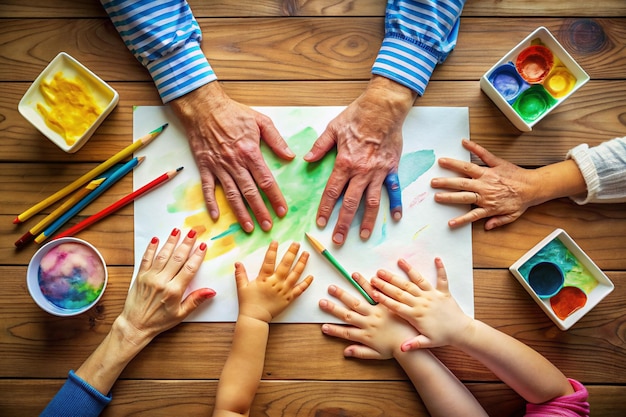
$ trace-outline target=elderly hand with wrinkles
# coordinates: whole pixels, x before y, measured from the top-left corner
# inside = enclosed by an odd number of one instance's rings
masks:
[[[448,204],[473,204],[472,210],[449,221],[449,227],[456,227],[485,218],[489,218],[485,224],[485,229],[489,230],[512,222],[518,218],[530,207],[546,201],[540,197],[541,187],[541,180],[537,170],[528,170],[497,157],[475,142],[464,139],[462,143],[464,148],[471,152],[481,159],[488,167],[483,167],[473,163],[449,158],[440,158],[438,162],[441,167],[451,170],[461,175],[460,177],[432,179],[431,186],[435,188],[452,190],[435,194],[435,201]]]

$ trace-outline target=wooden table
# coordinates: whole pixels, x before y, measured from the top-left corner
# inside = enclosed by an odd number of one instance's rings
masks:
[[[12,243],[35,223],[13,226],[14,216],[66,184],[132,141],[132,105],[160,105],[160,100],[147,73],[129,53],[96,0],[5,0],[0,3],[0,226],[2,237],[0,252],[0,416],[36,416],[63,383],[69,369],[75,369],[99,343],[122,308],[133,266],[133,205],[78,235],[99,247],[109,265],[110,283],[99,305],[87,313],[73,318],[57,318],[43,312],[32,302],[25,285],[26,265],[36,249],[35,244],[17,252]],[[588,1],[470,0],[464,9],[457,49],[436,71],[425,95],[417,100],[416,106],[469,106],[471,121],[471,138],[502,157],[529,168],[561,160],[567,150],[582,142],[594,145],[626,133],[626,3],[622,0]],[[485,233],[482,221],[473,225],[473,253],[476,317],[534,347],[568,375],[587,384],[594,416],[621,416],[626,408],[626,204],[578,206],[565,198],[533,208],[512,225]],[[274,0],[211,1],[189,0],[204,32],[203,48],[229,95],[245,104],[263,106],[348,105],[364,89],[383,34],[383,0],[278,1]],[[421,416],[428,415],[402,370],[393,362],[346,360],[341,356],[345,342],[322,336],[318,324],[272,324],[263,378],[252,412],[252,416]],[[234,323],[185,323],[159,337],[129,365],[112,391],[114,399],[103,415],[208,416],[212,411],[217,380],[230,346]],[[590,75],[592,80],[538,124],[532,133],[519,133],[479,88],[478,78],[519,41],[539,26],[546,26]],[[67,51],[107,81],[121,94],[120,103],[84,148],[74,155],[65,154],[45,139],[17,113],[17,102],[41,70],[59,51]],[[616,290],[571,329],[562,332],[547,317],[506,269],[519,257],[556,228],[564,228],[616,285]],[[436,352],[475,394],[492,416],[522,416],[524,401],[478,363],[447,347]],[[80,216],[91,215],[132,190],[130,176],[104,194]]]

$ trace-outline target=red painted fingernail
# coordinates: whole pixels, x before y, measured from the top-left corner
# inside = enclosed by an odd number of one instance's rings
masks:
[[[151,240],[151,244],[156,244],[158,243],[158,239],[157,237],[153,237]]]
[[[207,246],[208,245],[204,242],[203,242],[199,245],[199,249],[202,251],[206,250]]]
[[[188,233],[187,237],[190,238],[194,238],[196,236],[197,232],[193,229],[191,229]]]
[[[178,228],[174,228],[171,233],[171,236],[179,236],[177,235],[181,232],[180,231]]]

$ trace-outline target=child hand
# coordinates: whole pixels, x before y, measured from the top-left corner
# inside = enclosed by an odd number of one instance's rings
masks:
[[[389,309],[382,305],[372,305],[361,298],[356,298],[335,285],[331,285],[328,290],[329,294],[339,299],[344,305],[338,305],[329,300],[324,299],[320,300],[319,305],[322,310],[331,314],[349,325],[326,324],[322,325],[322,332],[327,335],[341,338],[358,343],[346,347],[344,351],[344,357],[356,357],[362,359],[389,359],[400,352],[400,345],[406,340],[414,337],[419,334],[409,323],[392,313]],[[356,272],[353,276],[369,295],[374,290],[364,277]]]
[[[286,308],[308,288],[314,278],[309,275],[300,284],[298,281],[306,265],[309,255],[306,251],[301,254],[294,266],[294,262],[300,247],[299,243],[292,243],[277,268],[276,262],[278,243],[274,241],[269,244],[259,275],[255,280],[250,282],[243,264],[236,262],[235,267],[235,276],[239,305],[239,315],[243,315],[264,321],[268,323]]]
[[[146,343],[160,333],[177,325],[204,301],[215,296],[215,291],[208,288],[198,289],[183,297],[190,281],[195,275],[203,261],[206,250],[206,244],[201,244],[194,250],[195,234],[192,230],[176,248],[180,235],[180,230],[174,229],[157,255],[158,239],[153,238],[143,255],[137,277],[129,292],[122,312],[116,320],[116,326],[120,327],[127,339],[137,344]]]
[[[434,258],[437,271],[437,284],[436,289],[410,265],[403,259],[398,260],[398,266],[409,276],[410,282],[385,270],[379,270],[376,277],[372,278],[372,284],[378,291],[373,291],[372,298],[410,323],[420,334],[402,343],[401,350],[405,351],[421,348],[428,348],[455,344],[457,340],[467,333],[471,328],[473,320],[464,313],[449,292],[447,276],[443,263],[440,258]]]

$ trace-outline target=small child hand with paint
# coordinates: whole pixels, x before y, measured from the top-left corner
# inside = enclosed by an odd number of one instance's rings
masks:
[[[402,258],[397,264],[408,277],[410,281],[386,271],[381,271],[372,279],[371,284],[375,289],[372,293],[373,299],[411,324],[420,333],[401,344],[401,350],[405,352],[438,346],[451,345],[480,361],[528,402],[526,415],[548,415],[547,410],[555,410],[565,413],[558,415],[585,416],[589,414],[588,394],[586,389],[577,381],[566,378],[556,367],[540,354],[526,345],[478,320],[473,319],[465,315],[451,295],[448,285],[447,275],[442,260],[436,257],[437,283],[435,287]],[[450,412],[445,412],[441,415],[457,415]]]
[[[255,280],[249,282],[245,267],[239,261],[235,265],[235,276],[239,305],[239,311],[231,349],[220,377],[213,416],[248,416],[252,402],[255,396],[262,374],[269,331],[269,323],[302,294],[310,285],[313,279],[310,275],[298,282],[304,270],[309,256],[308,252],[304,252],[296,259],[301,244],[295,242],[291,244],[281,261],[277,264],[278,243],[274,241],[270,243],[258,276]]]

